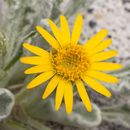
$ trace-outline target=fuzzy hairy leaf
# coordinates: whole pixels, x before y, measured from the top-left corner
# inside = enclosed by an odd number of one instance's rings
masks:
[[[129,101],[123,104],[117,105],[113,106],[115,105],[107,107],[106,107],[102,109],[102,113],[103,119],[108,121],[109,122],[113,122],[124,125],[125,126],[130,128],[130,103]]]
[[[54,101],[53,99],[45,100],[45,101],[41,99],[38,98],[37,100],[36,98],[27,106],[26,104],[26,109],[30,116],[32,116],[34,118],[42,120],[51,121],[57,122],[62,124],[76,127],[80,128],[93,127],[99,125],[101,122],[101,115],[100,110],[94,103],[93,106],[93,111],[91,113],[87,112],[87,111],[82,103],[79,103],[74,106],[73,112],[69,115],[66,114],[64,107],[62,108],[58,111],[55,110],[54,105]]]
[[[0,120],[1,120],[8,117],[9,116],[14,105],[15,99],[14,100],[14,95],[8,90],[4,88],[0,88]]]

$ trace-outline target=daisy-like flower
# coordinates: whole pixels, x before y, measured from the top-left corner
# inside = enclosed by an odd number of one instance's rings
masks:
[[[37,30],[47,42],[51,45],[52,49],[49,52],[41,48],[25,43],[23,45],[26,49],[35,54],[35,56],[24,57],[20,59],[22,63],[34,65],[30,69],[25,70],[25,74],[40,74],[35,78],[28,84],[27,88],[30,89],[34,88],[50,79],[50,80],[46,88],[42,98],[45,99],[56,89],[55,105],[55,109],[58,110],[64,97],[65,105],[67,113],[71,113],[73,106],[73,89],[74,85],[75,85],[82,101],[89,112],[93,111],[92,110],[92,106],[87,92],[84,84],[87,84],[91,88],[97,92],[107,97],[111,97],[110,91],[102,85],[99,81],[107,82],[112,83],[118,83],[119,79],[111,75],[105,73],[103,72],[109,71],[113,71],[121,69],[122,65],[110,62],[106,62],[104,61],[113,57],[118,53],[114,50],[107,51],[103,51],[112,43],[112,39],[103,39],[107,36],[108,32],[105,28],[101,30],[88,41],[83,45],[77,44],[81,33],[83,20],[81,15],[78,15],[73,27],[72,34],[70,32],[69,28],[68,23],[65,17],[61,15],[60,18],[61,27],[59,29],[54,22],[49,19],[48,18],[48,22],[50,26],[54,36],[49,33],[43,28],[39,26],[36,27]]]

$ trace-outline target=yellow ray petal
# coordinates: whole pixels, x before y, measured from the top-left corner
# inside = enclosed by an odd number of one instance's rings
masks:
[[[98,62],[96,61],[101,61],[109,59],[115,56],[115,54],[116,56],[118,52],[113,50],[110,51],[98,53],[90,57],[92,62],[93,61],[96,62],[94,61]]]
[[[95,35],[88,41],[86,42],[84,46],[86,49],[86,50],[90,50],[96,47],[99,43],[103,41],[103,39],[107,36],[108,32],[108,30],[104,29],[103,29],[100,31]]]
[[[76,83],[77,89],[79,93],[81,100],[82,98],[83,103],[88,111],[91,112],[92,110],[92,108],[90,100],[88,95],[85,89],[85,87],[81,80],[77,80]]]
[[[22,63],[35,65],[46,64],[50,63],[50,59],[49,58],[45,58],[37,56],[30,56],[28,57],[22,57],[20,60]]]
[[[36,46],[31,45],[27,43],[25,43],[23,44],[24,48],[25,48],[31,52],[39,56],[46,57],[50,56],[49,55],[49,53],[43,49]]]
[[[91,69],[91,70],[95,70],[106,71],[113,71],[122,69],[122,65],[120,64],[113,63],[109,62],[96,62],[92,64]]]
[[[77,44],[78,40],[79,40],[82,29],[83,20],[81,15],[78,15],[73,28],[72,33],[71,44]]]
[[[61,46],[64,46],[64,37],[61,32],[58,28],[54,22],[49,19],[48,18],[48,22],[55,37],[57,39]]]
[[[108,39],[106,40],[105,40],[102,42],[89,52],[89,55],[92,55],[99,52],[105,50],[111,43],[112,45],[112,39]]]
[[[65,88],[64,97],[65,103],[66,111],[69,115],[72,111],[73,105],[73,87],[71,82],[67,82]]]
[[[102,81],[111,83],[115,83],[119,82],[119,79],[116,77],[108,74],[102,73],[104,72],[94,71],[89,71],[85,74],[87,75],[94,78]]]
[[[51,70],[53,70],[52,66],[49,64],[45,65],[42,65],[34,66],[24,71],[25,74],[32,74],[39,73]]]
[[[58,110],[61,104],[63,97],[65,88],[66,82],[63,78],[59,83],[58,87],[57,88],[55,102],[55,109]]]
[[[28,89],[31,89],[45,82],[52,77],[55,73],[54,71],[47,71],[39,75],[30,82],[27,86]]]
[[[107,97],[111,97],[111,95],[110,91],[101,84],[94,79],[91,78],[87,76],[81,76],[81,77],[88,86],[89,84],[89,88],[90,87],[96,91],[97,92]]]
[[[64,39],[65,41],[64,40],[65,45],[70,44],[70,32],[67,20],[66,20],[65,16],[61,15],[60,18],[61,28],[62,34],[63,32]]]
[[[60,46],[57,40],[43,28],[39,26],[36,26],[37,31],[42,35],[42,36],[53,48],[58,49]]]
[[[61,78],[59,77],[61,76],[55,75],[50,81],[47,86],[43,95],[42,98],[45,99],[52,93],[57,86]]]

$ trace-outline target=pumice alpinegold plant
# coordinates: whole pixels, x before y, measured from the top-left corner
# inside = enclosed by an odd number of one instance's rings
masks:
[[[56,93],[55,106],[56,110],[58,110],[61,104],[63,97],[64,97],[66,109],[67,113],[71,113],[73,108],[73,85],[76,84],[77,89],[82,100],[87,110],[90,112],[92,111],[92,108],[88,94],[85,89],[84,82],[93,89],[99,93],[107,97],[111,97],[111,93],[100,83],[96,80],[113,83],[117,83],[119,81],[118,78],[108,74],[103,73],[107,71],[120,70],[123,65],[110,62],[106,62],[104,61],[113,57],[118,53],[114,50],[107,51],[103,51],[112,43],[111,39],[104,40],[108,33],[107,29],[103,29],[100,31],[88,41],[83,45],[77,44],[81,33],[83,20],[81,15],[78,15],[76,20],[71,35],[69,28],[66,18],[61,14],[60,19],[61,26],[60,29],[56,26],[54,22],[49,19],[48,18],[48,22],[52,30],[54,37],[50,34],[43,28],[40,26],[35,27],[37,30],[51,46],[52,48],[49,52],[36,46],[31,45],[27,43],[22,44],[25,48],[37,56],[24,57],[19,60],[26,64],[30,64],[34,66],[24,71],[25,74],[34,74],[38,73],[39,75],[30,82],[27,86],[28,89],[31,89],[41,84],[50,79],[51,79],[47,86],[42,98],[45,99],[56,89]]]
[[[91,2],[84,0],[77,0],[79,1],[71,0],[64,1],[60,0],[36,0],[38,1],[30,0],[0,0],[0,33],[0,41],[2,44],[0,51],[0,87],[5,88],[11,91],[13,96],[8,94],[4,96],[0,94],[0,113],[0,119],[2,119],[0,122],[0,129],[5,130],[27,130],[25,129],[32,130],[51,130],[50,125],[46,126],[46,122],[56,123],[69,127],[76,127],[80,129],[91,127],[98,127],[99,124],[101,124],[102,120],[107,120],[107,122],[115,122],[119,123],[120,118],[120,124],[126,126],[130,128],[129,108],[128,102],[120,102],[118,97],[119,105],[117,101],[114,105],[110,104],[111,100],[107,100],[107,98],[99,98],[95,92],[91,92],[87,87],[87,91],[89,95],[91,100],[91,105],[89,99],[83,104],[79,98],[76,89],[79,85],[75,86],[75,81],[79,78],[80,72],[79,69],[77,74],[76,71],[69,70],[65,67],[69,67],[71,68],[74,64],[74,68],[81,67],[81,72],[89,68],[89,64],[88,58],[85,54],[84,50],[85,46],[84,45],[76,44],[71,46],[67,45],[68,49],[66,49],[59,44],[59,39],[52,35],[49,27],[47,22],[47,18],[51,19],[54,23],[58,24],[60,14],[64,14],[69,20],[71,26],[71,20],[73,16],[75,18],[77,13],[79,13],[79,9],[83,11],[82,14],[86,14],[86,10],[90,6]],[[32,44],[24,44],[25,48],[31,47],[40,48],[40,50],[47,52],[47,55],[50,55],[50,60],[53,66],[52,69],[59,74],[60,78],[65,77],[69,83],[73,83],[73,87],[68,88],[74,90],[68,93],[74,92],[71,94],[75,95],[75,102],[70,102],[74,104],[68,105],[68,97],[63,95],[66,104],[61,106],[60,110],[56,111],[55,107],[55,92],[48,99],[44,100],[40,97],[46,98],[50,92],[46,93],[47,90],[46,85],[52,84],[52,77],[48,84],[42,83],[41,82],[41,86],[31,90],[27,90],[26,87],[31,80],[33,80],[36,75],[27,75],[23,74],[23,71],[28,68],[28,65],[24,65],[19,62],[19,59],[24,56],[30,57],[30,53],[22,47],[24,42]],[[117,72],[111,72],[108,74],[104,73],[105,75],[116,76],[120,78],[123,83],[113,84],[109,84],[102,82],[104,89],[108,92],[106,96],[110,96],[110,91],[114,89],[118,94],[120,89],[120,99],[125,100],[122,98],[129,99],[129,94],[121,90],[126,87],[126,83],[129,89],[129,64],[121,70]],[[34,29],[37,24],[41,29],[46,28],[45,32],[46,31],[50,32],[51,35],[55,40],[58,46],[60,45],[60,48],[58,50],[53,46],[49,46],[45,38],[43,39],[39,33]],[[82,27],[83,32],[80,38],[83,42],[83,38],[90,37],[92,33],[88,31],[86,32],[86,28]],[[102,40],[108,42],[105,44],[101,44],[106,46],[111,44],[111,39],[104,39],[107,34],[107,30],[100,31],[106,34]],[[80,78],[82,86],[80,89],[85,89],[87,86]],[[93,80],[100,80],[95,78],[102,78],[94,74]],[[82,62],[80,62],[80,57],[75,55],[79,52],[82,58]],[[106,104],[106,101],[108,105],[100,105],[100,101],[102,104],[102,99]],[[113,82],[119,81],[115,77],[112,81]],[[114,102],[114,98],[116,94],[112,91]],[[92,49],[93,54],[98,50]],[[13,100],[9,100],[15,97],[15,105]],[[43,97],[43,90],[45,88],[45,94]],[[65,111],[65,106],[67,112],[71,114],[68,115]],[[98,46],[99,50],[104,46]],[[106,62],[112,62],[113,58]],[[62,59],[62,62],[58,61],[58,59]],[[88,62],[83,63],[87,59]],[[92,76],[92,72],[88,74]],[[92,112],[88,112],[88,111],[92,109]],[[59,109],[59,102],[57,102],[58,106]],[[89,101],[89,106],[88,104],[84,106]],[[71,35],[70,39],[72,39],[72,33]],[[78,62],[81,63],[79,67]],[[71,113],[72,107],[73,105],[73,110]],[[75,33],[79,33],[77,30]],[[105,80],[103,76],[102,80]],[[95,31],[95,29],[90,31]],[[74,46],[74,51],[72,46]],[[71,55],[71,50],[73,50]],[[59,65],[62,63],[62,66]],[[114,61],[117,59],[116,57]],[[0,93],[2,93],[1,89]],[[10,108],[10,104],[12,104]],[[104,88],[107,87],[108,89]]]

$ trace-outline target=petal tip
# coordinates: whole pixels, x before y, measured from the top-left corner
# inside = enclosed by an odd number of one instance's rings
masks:
[[[55,105],[55,110],[58,111],[60,109],[56,106]]]
[[[118,70],[120,70],[124,68],[125,67],[121,64],[118,64]]]
[[[84,16],[80,13],[78,13],[77,17],[83,18],[81,17]]]
[[[100,30],[107,33],[110,31],[108,29],[104,28]]]
[[[87,110],[88,112],[92,112],[93,108],[92,110],[92,105],[88,106]]]
[[[109,30],[105,28],[103,28],[98,32],[100,32],[105,35],[107,35],[109,32]]]
[[[119,78],[115,78],[115,83],[119,83],[120,81],[120,79]]]
[[[58,104],[55,105],[55,110],[58,111],[60,107],[60,105]]]
[[[25,42],[21,45],[26,46],[30,45],[30,43]]]
[[[86,110],[91,113],[92,112],[92,108],[90,108],[88,109]]]
[[[109,92],[106,96],[109,98],[113,97],[112,96],[111,92]]]
[[[32,89],[33,87],[29,85],[27,85],[27,89]]]
[[[38,25],[37,27],[36,25],[36,30],[39,31],[42,27]]]
[[[23,63],[24,62],[22,57],[21,59],[20,57],[19,61]]]
[[[46,99],[48,97],[44,94],[43,93],[42,99]]]
[[[61,14],[60,17],[61,18],[65,18],[65,16]]]
[[[29,74],[28,70],[26,70],[25,69],[24,74]]]
[[[27,43],[23,43],[22,46],[25,47],[28,45]]]
[[[112,44],[111,43],[113,42],[112,38],[108,38],[108,43]]]
[[[69,116],[72,112],[73,111],[66,111]]]
[[[108,38],[109,41],[112,42],[112,38]]]
[[[118,54],[118,51],[115,51],[115,54]]]
[[[83,22],[83,16],[80,14],[78,14],[77,18],[82,22]]]
[[[31,83],[30,82],[27,86],[27,89],[32,89],[36,86],[34,85]]]
[[[123,69],[124,67],[124,66],[120,64],[120,68]]]
[[[48,18],[46,19],[48,23],[49,23],[53,22]]]

